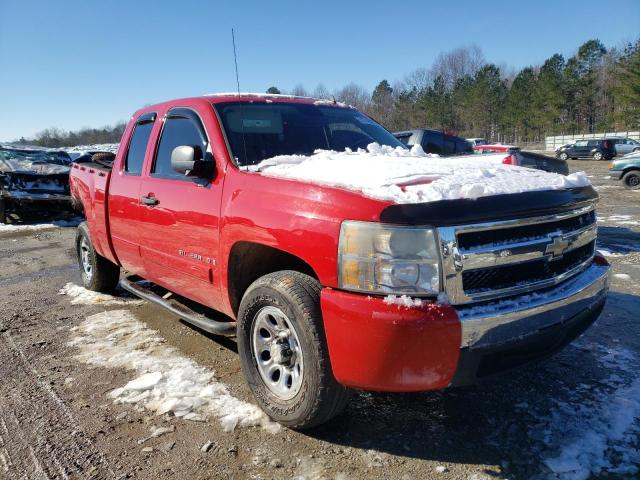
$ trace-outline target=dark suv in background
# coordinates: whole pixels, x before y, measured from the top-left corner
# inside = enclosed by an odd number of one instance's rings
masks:
[[[473,153],[473,149],[472,144],[465,139],[436,130],[430,129],[416,129],[392,133],[393,135],[406,145],[410,147],[417,144],[421,145],[426,153],[432,153],[447,156],[461,154]]]
[[[562,147],[556,152],[556,156],[564,161],[569,158],[573,159],[584,158],[591,158],[595,160],[609,160],[616,156],[616,153],[614,139],[607,138],[603,139],[578,140],[573,144],[566,145]]]

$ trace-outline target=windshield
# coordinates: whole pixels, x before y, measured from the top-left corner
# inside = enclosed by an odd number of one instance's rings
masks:
[[[214,105],[221,119],[234,157],[239,166],[255,165],[263,160],[280,155],[311,155],[318,149],[344,151],[348,148],[355,150],[374,142],[395,147],[407,148],[389,132],[370,118],[354,109],[341,107],[322,106],[306,104],[262,104],[234,102]]]

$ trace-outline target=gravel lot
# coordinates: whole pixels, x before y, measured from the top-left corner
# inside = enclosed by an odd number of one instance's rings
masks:
[[[600,245],[613,265],[612,290],[601,318],[588,332],[561,353],[544,362],[473,388],[414,394],[387,394],[357,393],[345,413],[330,424],[306,433],[240,425],[232,431],[214,415],[189,420],[151,413],[138,402],[115,403],[109,393],[139,376],[130,369],[95,366],[91,358],[79,357],[84,340],[68,345],[79,334],[77,328],[87,317],[107,311],[126,311],[158,333],[164,346],[215,374],[215,381],[227,386],[232,396],[251,403],[251,395],[244,384],[233,341],[202,334],[153,306],[133,301],[109,302],[102,298],[71,304],[72,296],[57,293],[67,282],[79,283],[73,248],[74,228],[50,227],[0,231],[0,478],[134,478],[145,479],[196,478],[421,479],[638,478],[640,434],[640,191],[629,192],[607,177],[607,162],[571,161],[571,171],[585,170],[600,193]]]

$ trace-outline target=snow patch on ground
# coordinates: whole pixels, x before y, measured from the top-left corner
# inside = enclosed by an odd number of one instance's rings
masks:
[[[638,374],[638,361],[630,351],[623,349],[611,349],[602,345],[591,344],[582,348],[592,353],[608,376],[587,387],[591,392],[588,396],[578,392],[569,392],[569,401],[555,400],[555,407],[550,416],[542,419],[534,428],[537,432],[529,432],[536,436],[541,436],[549,450],[543,462],[552,474],[543,478],[554,478],[566,480],[586,480],[592,476],[611,475],[621,478],[635,478],[640,470],[640,439],[640,378]]]
[[[63,150],[67,152],[77,152],[96,151],[116,153],[118,149],[119,145],[118,143],[109,143],[105,144],[100,144],[82,145],[70,147],[63,147],[58,150]]]
[[[632,280],[631,276],[627,274],[614,274],[613,276],[616,278],[623,280],[628,281]]]
[[[70,282],[59,290],[58,294],[69,296],[71,305],[94,305],[99,304],[103,306],[135,305],[143,303],[142,300],[135,298],[119,298],[107,294],[91,291]]]
[[[611,250],[604,248],[598,248],[597,252],[606,257],[617,257],[624,256],[624,254],[616,252],[612,252]]]
[[[35,231],[58,228],[65,227],[77,227],[82,220],[81,218],[73,218],[75,219],[63,220],[57,220],[50,223],[26,224],[6,224],[0,223],[0,234],[5,233],[25,232],[30,231]]]
[[[615,224],[620,225],[640,225],[640,221],[632,219],[634,218],[630,215],[612,215],[608,216],[598,217],[598,222],[603,223]]]
[[[87,317],[79,326],[72,329],[73,339],[69,344],[79,349],[78,360],[91,365],[112,368],[122,368],[133,371],[136,376],[123,386],[110,392],[110,397],[117,403],[141,405],[159,415],[171,412],[176,416],[188,420],[203,421],[210,416],[218,417],[225,431],[233,431],[236,426],[252,426],[259,425],[274,433],[281,427],[274,423],[256,406],[238,399],[231,395],[227,387],[214,379],[214,373],[183,356],[175,349],[167,345],[159,333],[149,328],[127,310],[114,310],[100,313]]]
[[[342,152],[318,150],[311,156],[297,155],[284,155],[265,160],[249,169],[260,172],[264,175],[333,186],[361,192],[370,197],[402,204],[429,202],[451,199],[473,199],[493,195],[581,187],[591,185],[585,173],[580,172],[567,176],[499,163],[491,156],[442,157],[426,154],[418,144],[410,149],[396,148],[372,143],[364,150]]]

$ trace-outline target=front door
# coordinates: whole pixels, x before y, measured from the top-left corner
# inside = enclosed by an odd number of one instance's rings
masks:
[[[573,150],[572,154],[569,156],[576,157],[584,157],[589,156],[589,152],[588,141],[586,140],[580,140],[575,143],[575,145],[572,150]]]
[[[209,139],[200,118],[192,109],[174,108],[167,113],[158,141],[154,157],[147,173],[143,178],[140,192],[142,208],[140,227],[141,254],[148,279],[178,294],[215,308],[219,303],[217,260],[219,233],[219,217],[222,183],[179,173],[173,170],[171,164],[171,153],[178,146],[190,146],[201,153],[204,161],[214,163]],[[220,172],[214,172],[214,178],[221,178]],[[213,171],[212,167],[203,170]]]

